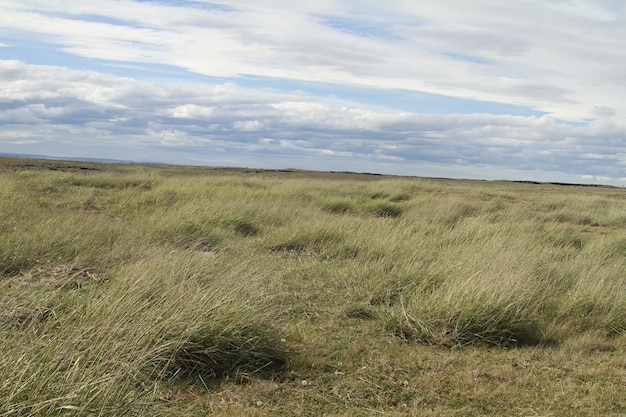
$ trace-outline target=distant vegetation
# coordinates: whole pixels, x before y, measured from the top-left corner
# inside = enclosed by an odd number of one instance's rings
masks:
[[[626,412],[623,390],[626,379],[626,192],[619,188],[500,182],[460,181],[297,171],[262,171],[163,166],[80,163],[0,157],[0,416],[67,415],[609,415]]]

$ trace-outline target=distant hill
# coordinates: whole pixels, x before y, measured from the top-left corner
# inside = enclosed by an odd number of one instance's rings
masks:
[[[31,159],[42,159],[51,160],[72,161],[87,162],[106,163],[145,163],[164,164],[160,162],[144,162],[125,160],[112,159],[100,158],[78,157],[68,157],[54,156],[34,154],[28,154],[8,153],[0,152],[0,157],[15,157]]]

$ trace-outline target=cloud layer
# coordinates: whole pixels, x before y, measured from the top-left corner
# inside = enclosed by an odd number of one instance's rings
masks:
[[[4,84],[0,97],[0,121],[4,127],[0,134],[0,141],[7,150],[25,149],[61,156],[60,151],[71,156],[80,156],[95,150],[103,157],[138,160],[221,165],[244,165],[269,167],[292,166],[337,170],[348,169],[371,172],[381,170],[402,174],[470,176],[479,177],[504,175],[514,168],[521,179],[549,179],[550,171],[560,171],[558,180],[594,179],[620,181],[626,159],[626,130],[600,122],[578,127],[557,122],[549,116],[535,117],[482,114],[455,114],[429,115],[368,110],[338,102],[325,101],[303,93],[286,93],[275,90],[245,89],[231,83],[216,85],[194,84],[158,84],[93,72],[46,66],[31,66],[18,61],[1,61],[0,76]]]
[[[178,163],[347,170],[422,175],[609,183],[623,185],[626,165],[626,53],[622,45],[626,35],[626,3],[616,1],[514,2],[449,0],[426,4],[396,0],[384,3],[344,1],[295,2],[226,0],[219,4],[196,1],[7,1],[0,5],[0,109],[0,151],[65,156],[88,156]],[[432,108],[422,112],[406,102],[420,95],[447,98],[429,101]],[[500,110],[486,111],[486,102],[503,104]],[[409,100],[397,101],[403,93]]]

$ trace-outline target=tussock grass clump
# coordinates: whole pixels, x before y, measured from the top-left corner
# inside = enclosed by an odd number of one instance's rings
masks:
[[[515,414],[610,415],[623,411],[621,402],[626,324],[626,199],[620,189],[564,187],[554,185],[396,178],[366,175],[145,166],[102,166],[81,172],[86,165],[41,163],[37,171],[13,172],[0,166],[0,352],[0,416],[86,415],[358,415],[376,413],[395,415]]]
[[[396,218],[401,216],[404,210],[402,207],[396,204],[388,203],[380,203],[368,207],[368,212],[373,215],[377,217],[390,218]]]
[[[339,201],[337,202],[330,203],[324,207],[329,212],[336,214],[355,214],[359,211],[354,207],[354,205],[348,202]]]
[[[386,311],[388,329],[403,338],[428,344],[451,345],[484,344],[501,346],[532,345],[562,341],[575,334],[596,329],[604,329],[607,333],[620,334],[626,327],[624,304],[614,296],[626,294],[619,276],[625,271],[623,255],[619,257],[611,249],[616,243],[608,241],[593,245],[587,244],[580,233],[567,226],[556,224],[549,228],[533,223],[510,223],[505,226],[483,223],[479,218],[467,219],[452,229],[438,229],[431,234],[432,245],[441,245],[438,254],[430,254],[447,262],[433,262],[426,257],[409,290],[400,295],[400,301]]]
[[[208,225],[199,224],[194,222],[182,222],[179,224],[167,225],[158,231],[153,238],[155,243],[161,243],[173,245],[175,247],[189,249],[199,251],[210,251],[216,248],[222,242],[222,237],[218,235],[215,228]]]
[[[399,203],[408,201],[412,199],[414,197],[410,194],[406,193],[400,193],[395,195],[394,195],[389,198],[389,201],[396,203]]]
[[[319,230],[314,232],[302,234],[271,246],[269,248],[269,253],[304,254],[321,257],[331,257],[337,254],[337,244],[343,241],[342,236],[335,233]]]
[[[271,311],[252,295],[254,280],[248,280],[246,290],[232,285],[233,274],[250,274],[242,267],[204,265],[189,254],[167,254],[155,252],[147,259],[110,273],[106,283],[65,295],[56,291],[39,292],[38,301],[51,306],[47,310],[31,311],[30,320],[23,321],[17,332],[3,325],[4,342],[20,349],[23,358],[18,363],[2,358],[0,375],[4,381],[19,379],[21,383],[0,386],[0,411],[8,414],[49,415],[64,407],[84,413],[94,413],[113,405],[131,410],[143,407],[146,399],[154,395],[159,384],[181,378],[204,386],[219,378],[272,375],[280,371],[287,361],[288,350],[272,326]]]
[[[186,335],[183,339],[174,336],[173,341],[162,345],[149,365],[154,368],[151,375],[169,379],[186,379],[196,382],[205,383],[218,379],[228,378],[245,381],[246,378],[264,376],[270,377],[279,374],[287,362],[287,349],[279,343],[274,330],[261,323],[238,323],[237,329],[230,327],[220,328],[208,323],[193,329],[193,334]]]
[[[548,340],[549,336],[545,333],[546,317],[541,314],[547,289],[537,283],[530,270],[525,267],[524,263],[532,261],[525,256],[510,254],[493,257],[483,251],[470,262],[445,267],[445,272],[439,271],[440,281],[435,286],[430,279],[416,281],[411,290],[400,297],[400,301],[388,310],[388,324],[395,334],[405,339],[418,341],[422,343],[449,346],[480,344],[499,346],[535,345]]]
[[[468,218],[475,216],[480,210],[474,205],[466,203],[460,202],[455,202],[449,210],[446,216],[443,220],[443,224],[453,227],[457,226],[461,222]]]
[[[580,233],[569,227],[556,227],[546,230],[543,234],[543,241],[548,246],[552,246],[563,249],[582,249],[585,244],[584,239]]]
[[[116,178],[109,175],[99,175],[79,176],[71,175],[63,179],[63,182],[73,186],[100,189],[116,189],[139,188],[145,190],[150,190],[154,185],[153,181],[140,178],[124,177]]]
[[[383,217],[396,218],[402,216],[403,209],[400,205],[393,203],[381,202],[377,202],[373,204],[365,204],[357,205],[344,201],[328,203],[324,208],[329,212],[335,214],[349,215],[352,214],[368,214],[377,217]],[[377,197],[373,200],[379,200]]]
[[[528,313],[524,307],[516,303],[495,303],[483,304],[476,301],[460,300],[455,304],[443,304],[437,308],[428,307],[424,309],[414,308],[415,312],[410,313],[405,310],[401,311],[402,317],[392,317],[396,322],[392,327],[396,335],[403,339],[416,341],[421,343],[445,346],[463,346],[473,344],[480,344],[505,347],[513,346],[536,345],[544,342],[548,342],[536,316]]]
[[[389,198],[389,194],[384,192],[373,192],[375,193],[371,193],[369,197],[373,200],[378,200],[385,199]]]
[[[260,231],[257,227],[250,223],[244,221],[240,221],[235,223],[234,228],[233,228],[236,234],[246,237],[254,236],[260,233]]]
[[[174,381],[188,381],[207,386],[228,378],[246,379],[267,377],[280,373],[290,354],[275,326],[277,322],[274,311],[266,301],[257,268],[239,259],[212,259],[196,252],[213,250],[227,234],[208,216],[194,210],[197,201],[187,198],[185,188],[181,187],[174,200],[154,199],[149,212],[142,208],[149,192],[161,197],[169,194],[158,189],[160,183],[145,179],[154,189],[131,182],[115,177],[82,178],[66,180],[63,173],[41,174],[39,182],[56,184],[54,190],[44,192],[16,186],[11,177],[0,186],[5,197],[0,202],[0,212],[6,232],[0,235],[0,350],[16,355],[1,355],[0,364],[0,415],[142,415],[160,411],[158,399]],[[90,188],[88,195],[102,205],[102,210],[83,210],[80,206],[85,195],[74,190],[79,182],[79,189]],[[15,180],[37,183],[37,178],[20,175]],[[33,206],[30,200],[34,191],[43,204]],[[173,200],[180,206],[171,211]],[[131,187],[141,192],[126,193]]]
[[[315,227],[309,227],[307,231],[304,227],[293,236],[289,237],[289,235],[285,236],[281,233],[271,237],[279,242],[268,247],[269,252],[275,254],[293,254],[308,255],[316,257],[327,258],[336,256],[343,248],[341,244],[345,238],[339,233],[323,229],[319,229]]]

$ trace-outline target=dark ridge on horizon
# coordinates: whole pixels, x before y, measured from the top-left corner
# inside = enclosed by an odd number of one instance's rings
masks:
[[[555,182],[544,182],[525,180],[502,180],[508,182],[527,184],[544,185],[568,186],[594,187],[606,187],[619,188],[611,185],[599,184],[593,184],[577,183]]]
[[[55,161],[80,162],[107,163],[110,164],[110,163],[133,164],[142,163],[151,164],[148,162],[138,162],[134,161],[100,158],[78,157],[68,157],[54,156],[35,154],[4,153],[0,151],[0,157],[18,158],[27,159],[39,159]]]
[[[285,173],[293,173],[332,174],[366,176],[379,177],[404,178],[416,178],[445,181],[464,181],[487,182],[503,182],[536,185],[551,185],[569,187],[577,186],[586,187],[598,187],[621,188],[613,185],[557,182],[544,181],[546,182],[527,180],[498,180],[440,177],[428,177],[412,175],[401,175],[366,172],[344,171],[320,171],[295,168],[283,168],[279,169],[223,166],[203,166],[167,163],[163,162],[134,161],[100,158],[78,157],[65,157],[31,154],[26,154],[6,153],[0,152],[0,158],[14,158],[25,160],[42,160],[55,162],[114,165],[114,164],[139,166],[143,165],[150,166],[161,166],[197,168],[232,170],[243,170],[248,173],[274,172]],[[72,170],[97,170],[97,168],[91,168],[83,166],[75,166]],[[45,167],[45,169],[54,170],[63,170],[63,167]]]

